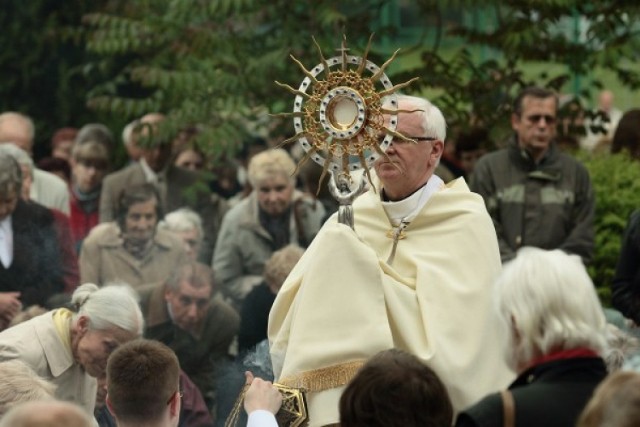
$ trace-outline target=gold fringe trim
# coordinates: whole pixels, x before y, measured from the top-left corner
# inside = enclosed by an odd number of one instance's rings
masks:
[[[348,383],[354,377],[357,372],[364,364],[365,360],[349,362],[328,367],[304,372],[298,374],[285,377],[280,379],[278,383],[294,388],[303,389],[308,392],[318,392],[342,386]]]

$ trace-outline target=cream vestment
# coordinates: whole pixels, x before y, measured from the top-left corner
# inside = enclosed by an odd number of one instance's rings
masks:
[[[506,387],[514,375],[507,367],[503,357],[505,332],[500,330],[491,303],[492,285],[501,268],[495,229],[480,196],[470,192],[464,180],[460,179],[435,190],[426,203],[404,230],[404,237],[399,240],[392,265],[386,264],[394,244],[389,232],[392,227],[378,195],[370,191],[354,201],[355,230],[331,220],[324,226],[284,284],[277,297],[270,314],[269,337],[273,367],[277,382],[307,389],[311,427],[338,422],[338,402],[345,385],[368,358],[380,351],[395,347],[409,351],[435,370],[448,388],[456,413],[490,393]]]

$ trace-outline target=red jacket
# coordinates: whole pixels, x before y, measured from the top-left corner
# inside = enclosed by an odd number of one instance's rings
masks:
[[[82,242],[94,226],[98,224],[99,220],[99,209],[87,214],[81,207],[78,199],[73,190],[70,190],[70,223],[74,246],[77,253],[79,253]]]
[[[54,218],[54,225],[60,253],[64,285],[64,293],[71,295],[79,284],[80,279],[77,255],[72,237],[69,218],[62,212],[55,209],[50,209]]]

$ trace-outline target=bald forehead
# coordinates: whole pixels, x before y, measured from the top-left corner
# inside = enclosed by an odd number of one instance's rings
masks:
[[[164,114],[158,113],[151,113],[144,115],[140,120],[141,123],[150,123],[148,124],[162,122],[165,118]]]
[[[150,113],[143,116],[140,120],[138,125],[140,129],[137,129],[139,135],[146,137],[150,135],[151,131],[151,135],[155,134],[157,131],[161,122],[165,120],[165,115],[158,113]],[[148,149],[148,147],[141,147],[143,151]]]
[[[34,134],[33,124],[30,119],[20,114],[9,112],[7,113],[0,114],[0,143],[12,142],[29,153],[31,151]]]

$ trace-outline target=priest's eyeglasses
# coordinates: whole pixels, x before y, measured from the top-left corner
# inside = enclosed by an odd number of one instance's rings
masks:
[[[428,141],[437,141],[438,139],[439,138],[432,137],[428,137],[408,136],[404,136],[409,139],[417,142]],[[401,138],[395,137],[394,137],[392,141],[392,144],[400,144],[411,143],[411,141],[405,140]],[[384,138],[384,137],[380,137],[380,142],[381,144]]]

